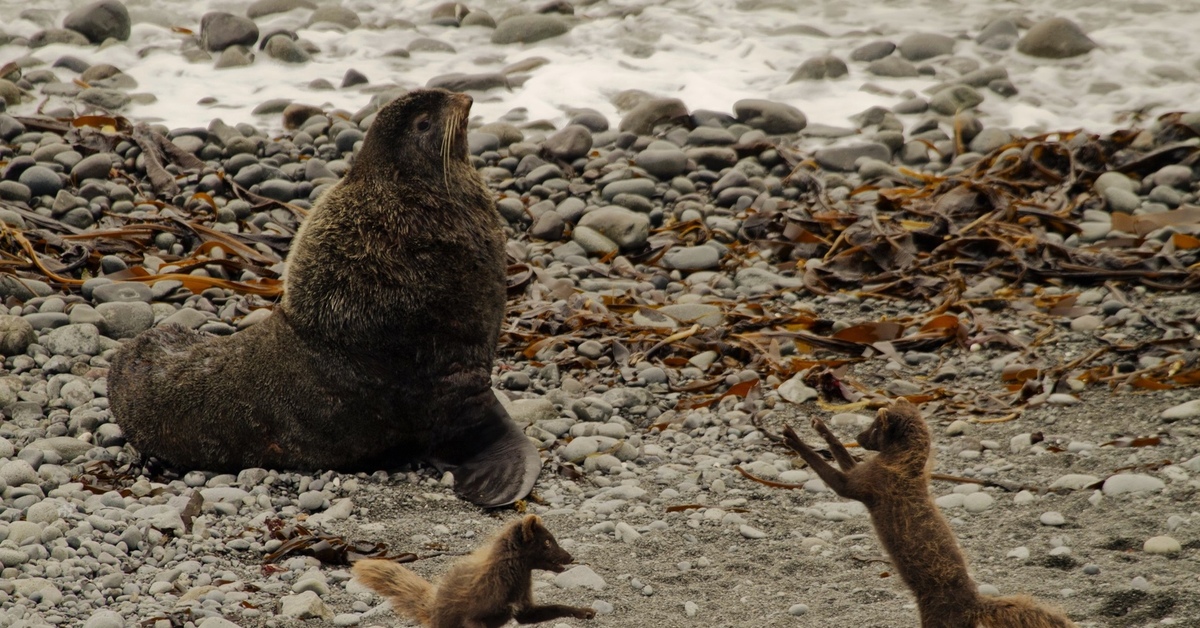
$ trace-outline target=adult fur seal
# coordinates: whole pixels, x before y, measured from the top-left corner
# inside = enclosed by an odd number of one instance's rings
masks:
[[[113,415],[127,438],[142,454],[156,456],[175,466],[227,472],[249,467],[307,469],[383,467],[417,459],[454,472],[459,495],[486,508],[508,504],[528,494],[541,468],[538,452],[492,395],[490,375],[505,307],[504,235],[490,193],[468,160],[466,122],[472,98],[442,90],[417,90],[398,99],[379,111],[348,174],[319,200],[296,235],[289,256],[284,298],[266,321],[230,336],[214,337],[171,325],[152,329],[129,342],[114,356],[108,381]]]

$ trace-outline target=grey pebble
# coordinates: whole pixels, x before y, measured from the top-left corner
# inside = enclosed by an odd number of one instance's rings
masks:
[[[870,62],[866,68],[869,73],[878,76],[897,78],[914,77],[919,75],[917,67],[910,62],[902,58],[893,56],[888,56]]]
[[[862,45],[856,48],[850,53],[849,57],[852,61],[867,62],[875,61],[891,55],[896,49],[896,45],[892,42],[884,40],[879,40]]]
[[[578,223],[580,227],[587,227],[604,236],[624,250],[634,250],[642,248],[648,240],[650,224],[649,218],[643,214],[637,213],[622,207],[610,206],[601,208],[585,213]]]
[[[209,51],[218,52],[234,45],[252,46],[258,41],[259,31],[253,20],[226,12],[208,12],[201,17],[200,28],[200,42],[202,47]]]
[[[529,14],[510,17],[498,22],[491,38],[493,44],[531,43],[565,34],[570,30],[570,26],[564,19],[551,15]]]
[[[734,103],[733,109],[737,119],[751,127],[773,135],[796,133],[804,129],[807,124],[807,118],[800,110],[788,104],[759,99],[743,99]]]
[[[848,172],[856,170],[857,161],[861,158],[868,158],[883,161],[890,160],[891,155],[890,151],[885,145],[878,143],[864,143],[854,145],[825,147],[817,150],[814,154],[814,159],[824,168],[837,171]]]
[[[921,61],[931,58],[952,53],[956,41],[951,37],[945,35],[933,33],[915,33],[904,38],[898,45],[898,49],[901,55],[909,61]]]
[[[154,322],[154,312],[149,304],[141,301],[117,301],[98,304],[95,309],[105,320],[105,335],[111,338],[118,339],[131,338],[150,328]]]
[[[352,30],[358,28],[361,24],[361,18],[352,10],[336,4],[321,4],[310,16],[308,22],[309,26],[322,23],[334,24],[348,30]]]
[[[153,298],[152,288],[141,282],[114,282],[97,286],[92,293],[93,300],[98,304],[114,302],[137,302],[150,303]]]
[[[62,181],[57,173],[45,166],[35,165],[24,170],[18,178],[18,182],[28,188],[32,196],[55,196],[62,188]]]
[[[719,251],[712,247],[701,245],[702,246],[682,247],[672,248],[664,254],[661,261],[664,267],[681,270],[691,271],[711,269],[719,266],[721,255]]]
[[[1056,17],[1044,20],[1032,26],[1017,43],[1017,50],[1024,54],[1037,57],[1061,59],[1085,54],[1097,46],[1074,21],[1064,18]]]
[[[127,8],[117,0],[101,0],[76,9],[65,16],[62,24],[64,29],[70,29],[83,35],[90,43],[99,44],[110,38],[122,41],[128,40],[131,30],[131,20]]]
[[[833,55],[823,55],[805,60],[792,74],[788,82],[794,82],[804,80],[817,80],[839,78],[848,75],[848,69],[844,61]]]
[[[944,115],[954,115],[960,112],[974,108],[984,101],[984,97],[975,89],[967,85],[954,85],[938,92],[929,100],[929,108]]]

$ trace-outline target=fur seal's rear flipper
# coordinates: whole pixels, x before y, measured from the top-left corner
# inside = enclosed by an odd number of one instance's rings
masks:
[[[440,434],[430,462],[440,470],[453,472],[455,481],[454,490],[462,498],[482,507],[493,508],[508,505],[529,494],[541,470],[541,459],[533,443],[513,421],[489,387],[484,392],[468,397],[455,412],[470,428]]]

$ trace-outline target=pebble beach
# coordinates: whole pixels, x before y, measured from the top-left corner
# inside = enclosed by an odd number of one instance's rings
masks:
[[[816,444],[808,419],[821,416],[848,444],[890,398],[918,402],[935,436],[934,500],[952,524],[982,594],[1031,594],[1066,611],[1079,626],[1200,626],[1200,173],[1200,73],[1194,41],[1200,10],[1182,3],[865,2],[695,1],[320,3],[304,0],[193,3],[48,0],[35,6],[0,0],[0,173],[0,626],[169,627],[409,626],[350,576],[348,561],[361,556],[400,557],[431,580],[521,512],[537,513],[579,564],[560,574],[534,573],[539,602],[592,606],[598,617],[547,626],[917,626],[916,606],[877,541],[863,505],[838,498],[776,439],[785,422]],[[495,392],[541,451],[545,467],[532,496],[517,507],[485,512],[453,497],[452,480],[420,465],[355,472],[246,469],[236,474],[174,471],[143,462],[110,416],[105,376],[119,343],[157,325],[176,324],[224,336],[263,321],[282,292],[289,243],[309,207],[349,168],[378,108],[401,93],[427,85],[468,92],[474,99],[469,138],[473,162],[495,194],[509,240],[509,301],[494,378]]]

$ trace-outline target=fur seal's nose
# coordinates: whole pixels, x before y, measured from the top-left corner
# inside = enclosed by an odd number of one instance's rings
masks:
[[[473,98],[465,93],[454,93],[451,98],[455,103],[469,110],[473,103]]]

